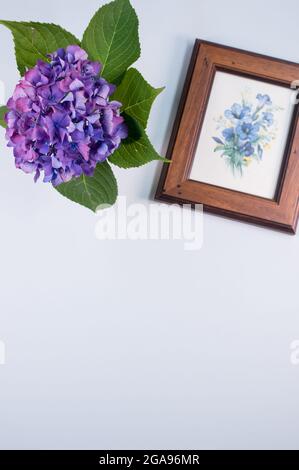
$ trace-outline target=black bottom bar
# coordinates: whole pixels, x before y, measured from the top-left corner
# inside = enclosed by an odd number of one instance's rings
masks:
[[[167,450],[121,451],[97,450],[89,451],[6,451],[4,450],[0,452],[0,468],[7,469],[15,467],[18,468],[24,468],[28,466],[32,469],[37,468],[41,469],[48,468],[53,468],[57,465],[62,465],[66,468],[82,469],[95,468],[110,468],[137,469],[142,468],[146,470],[147,467],[152,466],[176,467],[181,466],[186,468],[193,467],[207,468],[216,464],[220,466],[227,465],[233,466],[263,464],[267,465],[272,464],[285,468],[289,465],[299,464],[299,460],[297,451],[213,451],[183,450],[177,451]]]

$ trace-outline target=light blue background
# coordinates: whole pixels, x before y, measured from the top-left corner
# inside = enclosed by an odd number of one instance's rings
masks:
[[[0,339],[6,343],[6,364],[0,367],[0,449],[86,448],[111,449],[165,448],[172,449],[298,448],[299,392],[299,368],[290,364],[290,342],[299,337],[298,268],[299,238],[209,215],[204,216],[204,246],[199,252],[185,252],[181,242],[99,242],[94,236],[96,216],[61,197],[47,185],[34,185],[30,177],[15,171],[10,150],[5,148],[4,131],[0,129],[0,212],[1,216],[0,255]],[[299,4],[297,0],[250,1],[246,3],[232,0],[132,0],[140,19],[142,54],[137,66],[154,86],[166,85],[166,90],[157,100],[150,120],[149,133],[158,150],[165,152],[195,37],[299,62],[298,31]],[[58,23],[80,36],[99,4],[99,0],[76,2],[69,0],[13,0],[1,2],[1,16],[5,19],[46,21]],[[120,193],[133,201],[145,201],[152,195],[160,170],[159,165],[154,163],[138,170],[117,171]],[[9,95],[18,79],[10,33],[0,27],[0,71]]]

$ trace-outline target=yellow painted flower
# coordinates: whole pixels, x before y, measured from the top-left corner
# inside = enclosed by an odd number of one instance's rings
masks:
[[[243,160],[247,167],[252,161],[252,157],[244,157]]]

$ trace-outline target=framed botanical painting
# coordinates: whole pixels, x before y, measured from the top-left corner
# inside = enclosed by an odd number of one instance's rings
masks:
[[[299,82],[299,64],[289,62],[204,41],[197,40],[195,45],[167,155],[172,164],[164,165],[156,195],[157,199],[167,202],[184,203],[202,203],[205,210],[247,221],[295,233],[298,216],[299,172],[299,132],[297,95],[296,86]]]

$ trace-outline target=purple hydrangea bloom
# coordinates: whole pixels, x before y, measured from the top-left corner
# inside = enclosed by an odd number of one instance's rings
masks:
[[[16,87],[14,92],[7,104],[9,110],[6,116],[8,146],[13,147],[16,167],[27,173],[35,173],[35,182],[39,177],[41,172],[44,172],[43,182],[51,182],[55,186],[68,181],[83,174],[92,176],[98,162],[103,162],[115,151],[128,134],[127,127],[120,115],[121,102],[109,101],[110,95],[115,91],[115,87],[99,76],[101,63],[89,61],[86,52],[78,46],[69,46],[65,49],[60,49],[49,55],[50,63],[39,60],[34,68],[27,71]]]

